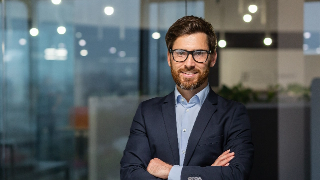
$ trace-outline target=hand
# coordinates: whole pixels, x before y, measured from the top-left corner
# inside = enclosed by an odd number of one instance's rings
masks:
[[[149,173],[156,177],[163,179],[168,179],[169,174],[171,169],[173,166],[168,164],[157,158],[154,158],[153,160],[152,158],[148,165],[147,170]]]
[[[228,166],[230,161],[235,157],[234,155],[236,154],[233,152],[230,153],[230,149],[226,151],[221,154],[215,161],[211,166]]]

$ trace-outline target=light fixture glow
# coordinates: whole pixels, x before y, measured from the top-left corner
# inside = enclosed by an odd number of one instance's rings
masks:
[[[51,48],[46,48],[44,51],[44,56],[45,60],[58,60],[62,61],[67,60],[67,57],[68,53],[67,49],[63,48],[57,48],[59,49]]]
[[[52,3],[56,5],[59,5],[61,2],[61,0],[51,0]]]
[[[26,39],[22,38],[19,40],[19,44],[23,46],[24,45],[27,43]]]
[[[311,33],[309,32],[304,32],[304,37],[305,39],[309,39],[311,37]]]
[[[81,38],[82,37],[82,33],[81,32],[77,32],[75,35],[76,38]]]
[[[303,50],[305,51],[309,49],[309,48],[308,44],[303,44]]]
[[[152,38],[155,39],[159,39],[161,36],[159,32],[155,32],[152,34]]]
[[[85,46],[86,45],[86,41],[84,39],[80,39],[82,40],[79,40],[79,45],[81,46]]]
[[[316,53],[319,54],[320,54],[320,47],[316,48]]]
[[[256,13],[258,9],[257,5],[252,4],[252,6],[251,4],[248,8],[249,12],[254,13]]]
[[[106,15],[112,15],[114,12],[114,8],[110,6],[108,6],[104,8],[104,11]]]
[[[268,37],[269,38],[265,38],[264,40],[264,44],[267,46],[271,45],[272,43],[272,39]]]
[[[115,47],[111,47],[109,50],[109,51],[111,54],[115,54],[117,50],[116,49]]]
[[[57,32],[60,34],[65,34],[66,30],[67,29],[63,26],[59,26],[57,29]]]
[[[39,34],[39,30],[36,28],[31,28],[33,29],[29,29],[31,30],[29,31],[31,36],[37,36]]]
[[[222,48],[226,47],[227,43],[225,40],[220,40],[218,43],[219,47]]]
[[[251,22],[252,18],[253,17],[249,14],[246,14],[243,16],[243,20],[248,23]]]
[[[80,55],[83,56],[87,56],[88,55],[88,51],[85,49],[84,49],[80,51]]]
[[[120,57],[125,57],[126,56],[126,52],[124,51],[120,51],[119,54]]]
[[[59,43],[58,46],[60,48],[65,48],[67,46],[63,43]]]

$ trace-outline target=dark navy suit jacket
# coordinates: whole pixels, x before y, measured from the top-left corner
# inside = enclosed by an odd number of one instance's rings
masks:
[[[253,154],[254,150],[251,138],[251,131],[250,124],[245,107],[240,103],[222,98],[210,90],[208,95],[200,110],[192,130],[188,143],[183,167],[181,175],[181,180],[188,180],[189,177],[201,177],[202,180],[220,180],[233,179],[237,180],[248,179],[253,163]],[[173,165],[179,165],[179,154],[176,121],[174,91],[165,97],[151,99],[143,102],[140,104],[134,117],[130,131],[130,135],[121,162],[121,180],[148,180],[159,179],[148,173],[146,169],[151,159],[158,158],[167,163]],[[215,166],[211,166],[221,153],[229,149],[235,153],[235,157],[227,167]]]

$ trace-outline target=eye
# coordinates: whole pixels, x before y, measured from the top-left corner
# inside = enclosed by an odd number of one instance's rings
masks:
[[[202,56],[206,54],[206,51],[194,51],[193,55],[196,56]]]
[[[179,56],[183,56],[187,53],[185,51],[181,50],[177,50],[176,49],[175,54]]]

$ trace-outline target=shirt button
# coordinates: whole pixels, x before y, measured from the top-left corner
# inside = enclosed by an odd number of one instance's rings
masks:
[[[183,99],[180,101],[184,101],[184,99]]]
[[[186,129],[183,129],[183,132],[186,132]]]
[[[185,151],[182,151],[183,154],[185,154]]]
[[[188,112],[189,110],[190,109],[185,110]]]

